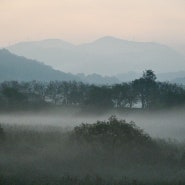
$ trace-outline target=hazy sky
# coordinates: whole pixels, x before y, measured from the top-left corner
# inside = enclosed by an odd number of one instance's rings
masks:
[[[48,38],[58,38],[78,44],[79,43],[91,41],[102,36],[110,35],[125,39],[139,41],[152,41],[159,42],[171,45],[185,45],[185,0],[0,0],[0,46],[8,45],[19,41],[38,40]]]

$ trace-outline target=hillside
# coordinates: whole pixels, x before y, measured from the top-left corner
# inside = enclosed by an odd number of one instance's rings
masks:
[[[95,72],[99,74],[104,75],[112,76],[121,73],[125,73],[129,71],[135,71],[140,72],[146,69],[153,69],[157,73],[161,73],[182,70],[185,66],[185,57],[171,48],[157,43],[148,42],[136,42],[119,39],[112,37],[103,37],[93,42],[79,45],[74,45],[69,43],[62,40],[51,39],[49,40],[30,42],[20,43],[7,47],[10,51],[16,54],[24,56],[29,58],[36,59],[54,67],[55,68],[66,72],[90,74]]]
[[[181,77],[183,78],[175,78],[172,82],[177,84],[184,85],[185,85],[185,77]]]
[[[0,81],[10,80],[25,81],[30,81],[34,80],[45,81],[57,80],[64,81],[74,81],[72,80],[81,81],[87,83],[103,84],[110,83],[115,83],[119,81],[115,78],[111,77],[101,77],[103,76],[93,74],[88,76],[82,75],[74,75],[70,73],[65,73],[61,71],[53,69],[53,68],[49,66],[35,60],[28,59],[24,57],[21,57],[11,53],[7,50],[5,49],[1,49],[0,52]]]

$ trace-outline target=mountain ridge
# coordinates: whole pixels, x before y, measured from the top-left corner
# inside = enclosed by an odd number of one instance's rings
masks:
[[[95,72],[102,75],[112,76],[121,73],[129,71],[143,71],[143,69],[152,69],[158,73],[177,71],[185,68],[185,57],[176,51],[169,47],[162,44],[151,42],[134,42],[108,36],[109,37],[100,38],[92,42],[76,45],[66,42],[69,44],[63,44],[63,40],[59,45],[60,40],[55,40],[49,39],[49,41],[53,43],[43,44],[43,41],[39,41],[32,43],[22,44],[21,46],[17,44],[11,46],[7,48],[13,53],[44,62],[44,63],[52,66],[57,69],[67,72],[69,71],[75,74],[80,73],[91,74]]]
[[[28,59],[24,57],[13,54],[6,49],[0,49],[0,81],[9,81],[13,80],[20,81],[30,81],[34,80],[43,81],[52,81],[56,80],[65,81],[81,81],[85,83],[104,84],[108,84],[117,83],[119,82],[117,78],[113,77],[109,77],[98,75],[93,74],[86,76],[81,76],[63,72],[58,70],[53,69],[52,67],[36,60]]]

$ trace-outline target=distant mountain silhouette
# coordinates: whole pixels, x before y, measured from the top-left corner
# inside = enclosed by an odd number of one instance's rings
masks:
[[[157,74],[158,79],[161,81],[167,81],[174,82],[175,79],[180,78],[185,78],[185,71],[178,71],[176,72],[162,73]]]
[[[179,53],[172,49],[164,45],[159,44],[150,42],[136,42],[119,39],[112,37],[103,37],[93,42],[79,45],[74,45],[69,43],[62,40],[54,39],[46,40],[42,41],[30,42],[18,43],[7,48],[11,51],[16,54],[24,56],[29,58],[36,59],[54,67],[55,69],[59,69],[66,72],[79,73],[83,73],[90,74],[95,72],[102,75],[109,75],[107,76],[115,75],[121,73],[125,73],[129,71],[142,71],[145,69],[153,69],[154,71],[163,73],[164,72],[177,71],[185,69],[185,57]]]
[[[57,70],[51,69],[53,68],[42,63],[22,57],[17,56],[11,53],[7,50],[6,49],[2,49],[1,51],[0,49],[0,77],[1,81],[4,80],[15,80],[22,81],[39,80],[43,81],[56,80],[65,80],[69,81],[70,80],[74,80],[76,77],[74,75],[65,73]]]
[[[80,78],[80,80],[83,82],[91,84],[111,84],[120,83],[121,81],[117,78],[113,76],[102,76],[98,74],[94,73],[89,75],[85,75],[82,73],[76,75]]]
[[[159,81],[164,81],[175,82],[176,79],[181,79],[185,78],[185,71],[178,71],[176,72],[160,73],[156,73],[157,79]],[[118,74],[117,73],[116,78],[120,80],[122,82],[128,82],[141,77],[142,76],[142,72],[139,73],[137,72],[132,71],[130,72]]]
[[[176,78],[171,81],[173,83],[180,84],[181,85],[185,85],[185,77],[181,77],[183,78]]]
[[[42,81],[60,80],[61,81],[74,81],[72,80],[81,81],[87,83],[106,84],[119,82],[116,78],[110,77],[103,77],[99,75],[95,75],[95,74],[87,76],[83,75],[74,75],[70,73],[65,73],[61,71],[53,69],[53,68],[35,60],[31,60],[24,57],[21,57],[11,53],[7,50],[5,49],[1,49],[0,52],[0,81],[10,80],[25,81],[37,80]],[[50,42],[49,46],[52,43]]]

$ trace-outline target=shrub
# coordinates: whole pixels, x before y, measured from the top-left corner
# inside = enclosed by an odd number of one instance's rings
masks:
[[[125,120],[118,120],[115,116],[111,116],[108,120],[109,121],[97,121],[96,123],[90,124],[85,123],[87,124],[82,123],[80,126],[76,126],[74,129],[74,135],[76,139],[81,141],[82,142],[86,142],[90,143],[97,142],[102,144],[115,145],[120,145],[118,146],[130,144],[131,145],[143,145],[147,146],[152,144],[153,142],[151,138],[148,134],[144,133],[144,131],[136,126],[134,122],[127,123]]]

